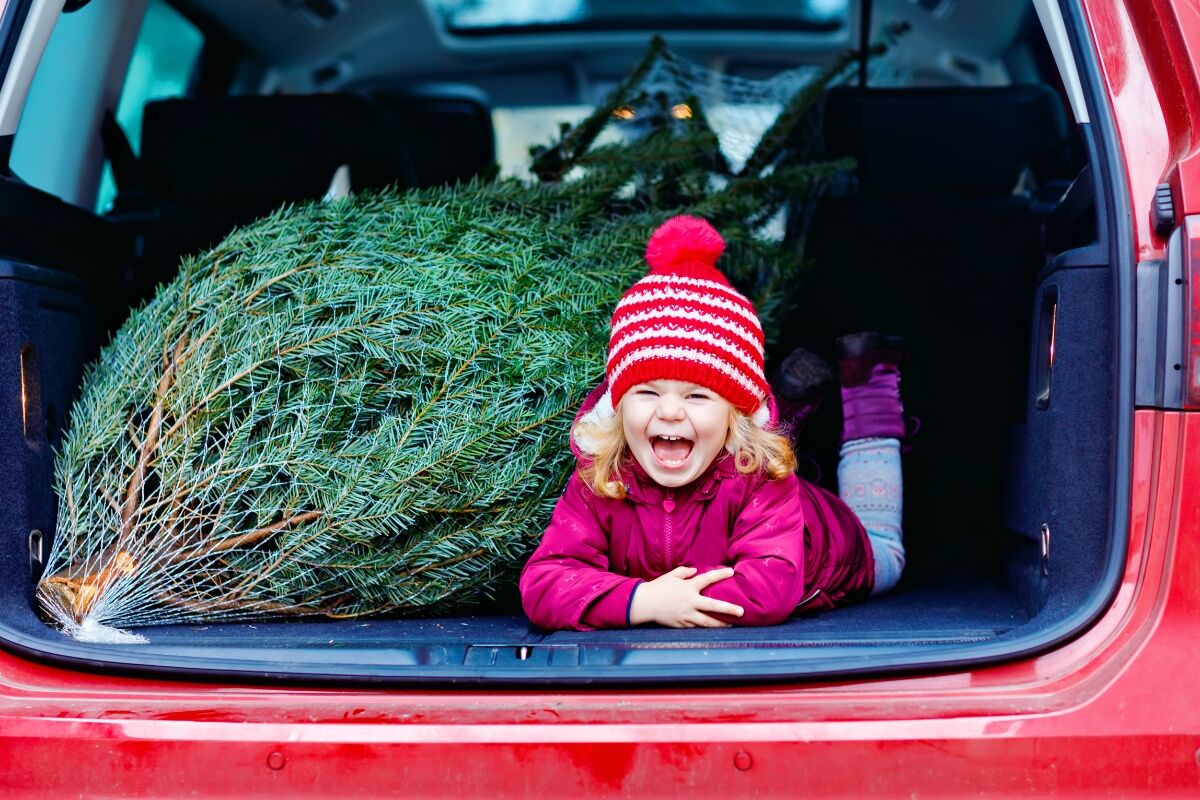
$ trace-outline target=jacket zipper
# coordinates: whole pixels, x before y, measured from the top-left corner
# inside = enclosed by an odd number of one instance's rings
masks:
[[[673,530],[672,513],[675,507],[674,496],[674,492],[669,492],[667,499],[663,501],[663,507],[666,513],[665,523],[664,552],[667,572],[671,571],[674,567],[672,549]]]

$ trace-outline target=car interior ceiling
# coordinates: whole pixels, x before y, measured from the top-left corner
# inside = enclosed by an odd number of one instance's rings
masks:
[[[1098,577],[1103,559],[1109,438],[1112,324],[1108,311],[1112,287],[1102,252],[1058,266],[1054,253],[1092,246],[1099,236],[1094,143],[1070,121],[1059,92],[1045,84],[998,87],[836,88],[824,101],[823,132],[830,154],[855,156],[859,168],[825,195],[810,222],[808,249],[815,267],[805,278],[781,337],[780,354],[799,343],[829,357],[833,338],[856,329],[882,329],[906,335],[914,353],[904,375],[905,404],[924,427],[907,459],[905,525],[910,567],[898,592],[856,606],[767,628],[706,631],[705,643],[785,642],[795,646],[912,644],[919,646],[996,640],[1034,621],[1046,625],[1068,613]],[[495,155],[488,97],[471,85],[405,82],[352,91],[294,95],[203,97],[156,101],[146,106],[141,158],[134,159],[110,125],[107,145],[119,189],[109,221],[114,262],[129,258],[132,239],[142,240],[141,260],[122,306],[99,311],[110,325],[174,271],[180,256],[212,244],[229,230],[284,204],[322,196],[337,165],[350,164],[354,188],[431,186],[468,179],[488,169]],[[487,639],[509,643],[696,643],[696,633],[654,629],[542,634],[521,617],[512,587],[502,587],[494,604],[454,618],[323,623],[321,638],[366,648]],[[277,623],[250,629],[245,625],[183,626],[152,631],[150,653],[192,646],[303,647],[312,638],[307,624]],[[44,352],[69,352],[62,364],[42,363],[56,427],[77,387],[79,364],[93,350],[59,341],[84,334],[47,316],[20,321]],[[828,402],[806,430],[800,447],[815,456],[826,485],[836,476],[837,402]],[[1036,345],[1048,297],[1054,298],[1059,358],[1050,407],[1040,407],[1034,396],[1043,378]],[[35,496],[42,516],[53,512],[48,455],[8,485]],[[28,567],[0,564],[0,578],[26,595],[25,612],[0,611],[9,623],[30,631],[41,630],[29,608]],[[1036,540],[1047,519],[1055,527],[1056,549],[1069,553],[1047,577]],[[75,307],[60,297],[47,307]]]

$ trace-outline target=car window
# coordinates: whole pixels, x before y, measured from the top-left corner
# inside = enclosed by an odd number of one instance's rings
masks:
[[[835,30],[846,24],[849,13],[849,0],[759,0],[735,2],[728,0],[658,0],[650,4],[639,0],[530,0],[521,3],[509,0],[430,0],[430,5],[444,27],[451,33],[462,36],[549,30],[577,30],[582,31],[679,28],[688,29],[757,29],[813,31]]]
[[[56,22],[45,51],[38,65],[14,140],[10,164],[14,173],[27,183],[77,205],[104,210],[111,205],[115,190],[101,147],[100,124],[104,112],[115,107],[117,117],[137,153],[142,111],[146,101],[184,94],[204,40],[200,31],[163,0],[149,0],[142,14],[135,4],[93,2],[75,13],[62,14]]]
[[[532,177],[529,167],[530,160],[529,151],[532,146],[546,144],[556,140],[561,124],[575,125],[587,117],[593,110],[592,106],[582,105],[503,107],[493,109],[492,115],[496,144],[496,160],[502,175],[528,179]],[[620,138],[620,134],[614,126],[606,126],[598,142],[602,144]]]
[[[143,109],[148,102],[185,95],[203,44],[203,35],[193,24],[162,0],[150,0],[138,37],[116,110],[116,119],[128,137],[135,154],[139,154]],[[110,166],[106,160],[96,201],[96,211],[102,213],[110,208],[116,191]]]

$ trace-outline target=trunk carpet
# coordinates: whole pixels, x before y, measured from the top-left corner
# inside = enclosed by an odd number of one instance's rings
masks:
[[[814,616],[794,618],[779,626],[701,630],[673,630],[649,627],[630,630],[543,633],[531,627],[521,614],[483,615],[429,619],[286,622],[164,626],[138,629],[150,639],[149,644],[136,646],[140,652],[179,655],[199,655],[238,660],[263,656],[293,647],[320,661],[321,650],[342,661],[353,650],[355,659],[378,663],[426,663],[429,647],[519,646],[525,644],[594,645],[621,647],[776,647],[871,646],[932,646],[991,640],[1029,620],[1010,593],[990,583],[959,581],[934,586],[920,587]]]

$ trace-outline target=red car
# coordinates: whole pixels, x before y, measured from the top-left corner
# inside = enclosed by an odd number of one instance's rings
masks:
[[[7,796],[594,795],[1195,796],[1200,786],[1200,469],[1200,166],[1200,12],[1183,0],[824,0],[729,3],[507,3],[488,0],[135,0],[9,0],[0,6],[0,350],[0,792]],[[493,163],[517,171],[526,146],[599,101],[658,31],[685,56],[729,80],[822,64],[895,19],[912,28],[862,79],[827,90],[821,128],[827,149],[856,158],[857,168],[817,203],[807,243],[816,268],[782,339],[811,344],[863,326],[905,333],[915,356],[905,375],[906,404],[925,424],[905,467],[909,570],[897,591],[855,606],[756,629],[545,632],[532,628],[508,594],[492,608],[457,617],[153,626],[138,645],[73,641],[38,618],[32,598],[55,528],[52,457],[84,365],[107,332],[189,253],[283,202],[322,196],[339,164],[349,164],[355,184],[434,185],[471,176]],[[750,107],[729,99],[728,116],[745,120]]]

